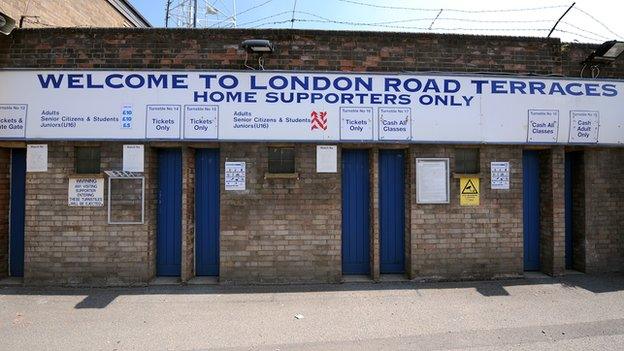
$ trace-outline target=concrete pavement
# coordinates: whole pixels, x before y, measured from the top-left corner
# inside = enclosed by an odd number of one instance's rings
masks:
[[[235,350],[423,350],[429,349],[526,350],[570,350],[624,349],[624,275],[589,276],[573,275],[560,278],[542,278],[476,282],[419,283],[351,283],[332,285],[248,286],[160,286],[92,289],[76,288],[44,288],[7,286],[0,288],[0,350],[199,350],[212,349]]]

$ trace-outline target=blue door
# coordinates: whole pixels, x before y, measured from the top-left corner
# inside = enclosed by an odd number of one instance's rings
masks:
[[[9,263],[10,277],[22,277],[24,269],[24,239],[25,205],[25,188],[26,166],[26,149],[11,149],[11,164],[10,187],[10,212]]]
[[[405,171],[404,154],[403,150],[381,150],[379,154],[379,192],[380,238],[380,273],[405,273],[405,248],[404,244],[405,222],[405,182],[404,175]]]
[[[540,269],[540,191],[539,168],[539,155],[538,151],[523,151],[523,211],[524,215],[523,219],[524,235],[524,269],[527,271],[535,271]]]
[[[197,149],[195,164],[196,170],[195,177],[196,181],[195,186],[195,213],[196,219],[195,238],[196,260],[196,276],[218,276],[219,272],[219,225],[220,215],[219,194],[220,190],[219,149]]]
[[[179,276],[181,271],[181,215],[182,193],[182,157],[181,150],[177,149],[161,149],[158,153],[158,186],[157,253],[157,276]]]
[[[369,156],[367,150],[343,150],[342,155],[342,271],[343,275],[356,274],[370,274],[370,214],[369,210],[370,204]]]

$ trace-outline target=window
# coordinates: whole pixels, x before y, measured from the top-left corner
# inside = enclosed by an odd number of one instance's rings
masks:
[[[75,172],[78,174],[89,174],[100,173],[100,147],[75,147]]]
[[[295,152],[294,147],[269,147],[268,152],[268,173],[278,174],[295,173]]]
[[[479,148],[460,148],[456,149],[455,156],[455,172],[458,173],[474,174],[480,172],[480,165]]]

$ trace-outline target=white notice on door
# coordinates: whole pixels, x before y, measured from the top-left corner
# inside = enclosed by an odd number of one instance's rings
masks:
[[[225,162],[225,191],[235,191],[246,190],[246,162]]]

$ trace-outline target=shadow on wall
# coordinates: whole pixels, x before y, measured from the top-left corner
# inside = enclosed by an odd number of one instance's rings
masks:
[[[413,290],[444,289],[474,289],[484,297],[493,297],[510,296],[507,287],[534,285],[558,284],[571,289],[581,289],[597,294],[624,290],[624,274],[594,275],[579,274],[555,278],[544,276],[533,278],[487,281],[444,282],[424,283],[409,281],[403,282],[323,284],[275,285],[176,285],[118,288],[91,288],[21,287],[9,286],[0,288],[0,296],[5,295],[49,296],[54,295],[66,296],[87,295],[84,299],[75,305],[75,309],[104,309],[118,297],[123,296],[181,294],[192,295],[215,294],[269,294],[315,292],[381,291],[386,290]]]

